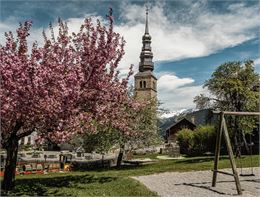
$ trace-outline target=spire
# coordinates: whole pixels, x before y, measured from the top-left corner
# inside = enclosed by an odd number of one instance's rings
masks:
[[[148,6],[146,6],[146,16],[145,29],[145,33],[142,38],[142,41],[143,45],[142,50],[140,56],[139,70],[140,72],[149,71],[153,71],[154,69],[154,64],[152,60],[153,56],[153,54],[151,50],[151,36],[149,35],[148,20]]]
[[[146,4],[146,21],[145,30],[145,34],[149,34],[148,21],[148,7]]]

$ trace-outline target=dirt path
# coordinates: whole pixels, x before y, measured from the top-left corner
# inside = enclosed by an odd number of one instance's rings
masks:
[[[170,172],[151,175],[146,176],[132,177],[137,180],[138,180],[148,187],[152,191],[157,192],[159,196],[166,197],[198,197],[233,196],[237,196],[237,193],[235,185],[234,178],[226,175],[218,174],[217,185],[216,187],[211,187],[212,175],[212,171],[194,171],[190,172],[181,172],[183,173],[175,172]],[[260,197],[260,167],[254,168],[254,172],[256,176],[240,177],[241,185],[243,190],[243,194],[241,197]],[[250,173],[250,169],[244,169],[244,173]],[[222,171],[231,172],[230,168]]]

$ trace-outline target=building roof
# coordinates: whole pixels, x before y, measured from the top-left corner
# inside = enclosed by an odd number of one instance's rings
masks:
[[[185,117],[183,118],[169,126],[167,129],[166,127],[166,131],[179,124],[184,121],[190,122],[188,123],[190,124],[195,127],[196,127],[196,125],[186,118]]]
[[[188,120],[190,122],[196,126],[202,125],[211,124],[215,122],[216,122],[217,116],[213,116],[212,112],[211,114],[211,109],[202,109],[204,110],[200,110],[188,113],[182,116],[184,117],[182,118],[176,122],[176,118],[175,118],[171,121],[172,123],[167,125],[169,125],[163,130],[166,131],[170,128],[174,126],[184,119]]]

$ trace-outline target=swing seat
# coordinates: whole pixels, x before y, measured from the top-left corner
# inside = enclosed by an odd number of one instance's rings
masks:
[[[240,174],[240,176],[245,177],[251,176],[255,176],[256,175],[252,173],[250,174]]]

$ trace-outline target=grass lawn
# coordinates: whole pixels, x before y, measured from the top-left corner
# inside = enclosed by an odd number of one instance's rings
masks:
[[[33,196],[37,195],[44,196],[59,196],[57,195],[66,196],[156,196],[156,193],[151,192],[142,184],[130,178],[132,176],[137,176],[163,172],[177,171],[182,172],[182,171],[203,170],[209,170],[213,168],[213,157],[194,157],[177,160],[158,160],[158,162],[153,164],[140,166],[123,166],[119,168],[101,169],[80,172],[60,173],[55,173],[44,175],[30,175],[22,176],[20,175],[16,177],[16,188],[7,194],[1,192],[1,195],[9,195],[13,196],[22,195]],[[229,158],[225,156],[220,159],[219,168],[230,168]],[[249,155],[242,158],[243,167],[250,166],[250,159]],[[259,166],[259,156],[255,155],[253,158],[253,166]],[[156,158],[156,155],[145,155],[146,158]],[[237,165],[239,166],[239,162],[237,161]]]

